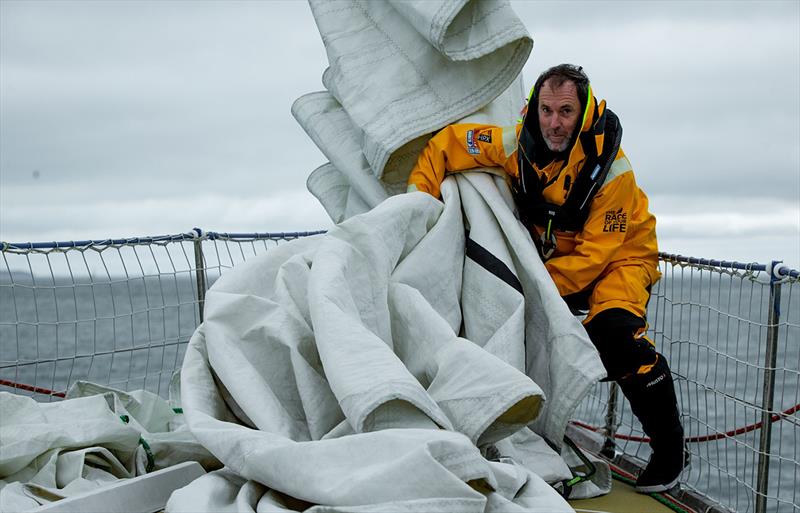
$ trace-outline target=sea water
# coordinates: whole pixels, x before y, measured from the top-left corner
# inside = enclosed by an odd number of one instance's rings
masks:
[[[0,378],[61,392],[77,380],[87,380],[127,389],[143,388],[165,396],[173,371],[180,368],[186,344],[199,323],[195,284],[188,276],[167,275],[143,277],[131,280],[113,279],[102,282],[73,284],[63,278],[41,289],[19,284],[12,288],[0,283]]]

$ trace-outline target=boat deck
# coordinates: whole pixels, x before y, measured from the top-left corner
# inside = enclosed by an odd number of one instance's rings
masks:
[[[606,495],[590,499],[570,500],[570,505],[579,513],[674,513],[674,510],[666,506],[650,495],[637,493],[632,486],[618,480],[614,480],[611,493]]]

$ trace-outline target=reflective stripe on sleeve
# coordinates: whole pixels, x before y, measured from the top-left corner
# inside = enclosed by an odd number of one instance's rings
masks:
[[[632,171],[632,167],[627,157],[624,156],[614,161],[614,162],[610,168],[606,177],[605,181],[603,182],[603,186],[607,184],[616,177],[625,173],[625,172]]]
[[[502,133],[502,141],[506,159],[517,149],[517,145],[516,126],[509,126],[501,127]]]

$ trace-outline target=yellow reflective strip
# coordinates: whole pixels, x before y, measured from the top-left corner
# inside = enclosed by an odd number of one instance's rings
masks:
[[[533,87],[532,86],[527,97],[527,103],[529,103],[534,93],[535,85],[535,83]]]
[[[593,97],[593,92],[590,84],[588,84],[587,89],[587,97],[584,112],[582,117],[581,128],[582,129],[585,127],[586,121],[589,111],[589,106],[592,101]]]
[[[655,347],[655,343],[646,335],[646,330],[649,325],[647,324],[641,328],[635,333],[634,338],[637,339],[643,339],[649,343],[653,347]],[[651,364],[645,365],[641,365],[637,371],[637,374],[646,374],[650,372],[654,367],[658,361],[659,357],[657,354],[655,361]]]
[[[638,370],[637,369],[637,374],[641,375],[642,374],[646,374],[652,370],[656,363],[652,363],[654,364],[640,366]]]
[[[516,126],[507,126],[505,127],[501,127],[502,133],[502,140],[504,153],[507,159],[517,148]]]

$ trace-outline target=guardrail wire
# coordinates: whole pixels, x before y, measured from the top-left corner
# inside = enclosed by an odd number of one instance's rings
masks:
[[[144,238],[50,243],[2,244],[2,265],[0,269],[0,390],[30,395],[41,401],[58,400],[76,380],[86,380],[126,390],[144,389],[166,397],[173,373],[179,369],[188,340],[202,319],[205,290],[230,268],[296,238],[323,232],[228,234],[196,230],[183,234]],[[654,288],[648,310],[649,333],[672,367],[693,464],[683,473],[681,486],[706,495],[725,508],[742,513],[772,511],[780,513],[800,513],[798,448],[800,387],[800,273],[784,268],[775,274],[773,266],[707,260],[662,254],[659,261],[663,278]],[[607,432],[618,450],[643,462],[650,456],[647,441],[621,393],[615,395],[609,383],[599,383],[574,414],[577,423]]]
[[[682,476],[681,485],[711,498],[723,507],[736,512],[799,512],[800,506],[797,485],[800,469],[797,448],[799,435],[797,411],[800,407],[800,287],[797,271],[782,268],[778,278],[773,275],[772,266],[712,261],[661,254],[662,279],[654,288],[648,310],[649,332],[657,347],[669,360],[675,380],[692,463]],[[579,407],[575,417],[580,423],[605,432],[611,431],[618,450],[646,463],[650,451],[639,423],[632,415],[626,400],[615,408],[619,412],[610,423],[605,417],[609,409],[609,384],[601,382]]]

